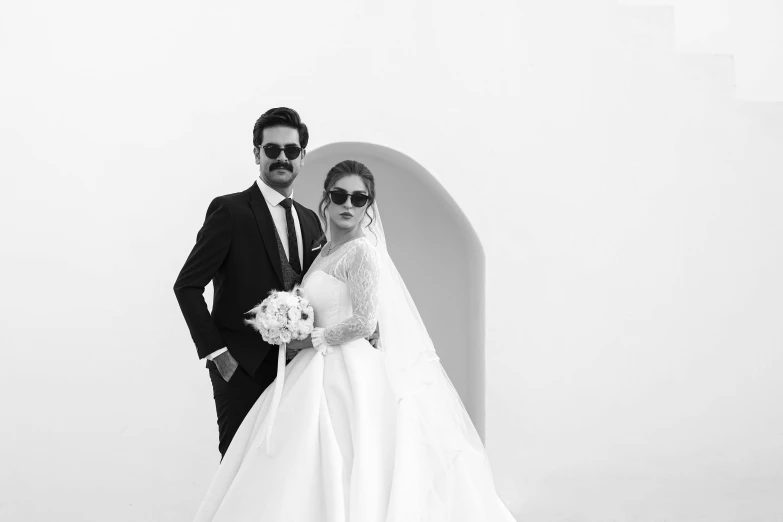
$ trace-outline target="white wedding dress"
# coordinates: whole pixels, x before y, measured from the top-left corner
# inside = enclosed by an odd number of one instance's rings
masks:
[[[301,284],[315,312],[315,326],[325,328],[322,333],[331,353],[322,346],[303,350],[285,367],[284,384],[267,451],[265,440],[275,383],[265,390],[244,420],[227,451],[197,515],[196,522],[514,522],[512,516],[496,495],[486,455],[471,423],[453,412],[464,410],[447,378],[438,379],[427,394],[418,394],[416,400],[398,399],[388,377],[383,351],[372,347],[365,338],[374,331],[378,317],[379,254],[374,245],[364,237],[347,242],[328,256],[318,256]],[[381,344],[385,332],[381,321]]]

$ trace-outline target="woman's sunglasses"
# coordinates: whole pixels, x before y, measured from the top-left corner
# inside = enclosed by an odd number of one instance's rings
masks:
[[[330,198],[333,203],[337,205],[340,205],[346,202],[348,196],[350,196],[352,205],[355,207],[363,207],[368,201],[370,199],[368,195],[360,193],[347,194],[347,192],[337,191],[329,191]]]
[[[286,145],[285,147],[281,147],[277,145],[271,144],[267,144],[262,147],[266,156],[270,159],[275,159],[279,157],[281,151],[284,151],[285,155],[288,160],[292,160],[297,158],[300,154],[302,150],[300,147],[293,145]]]

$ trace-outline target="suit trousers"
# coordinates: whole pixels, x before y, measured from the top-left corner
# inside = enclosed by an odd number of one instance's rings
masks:
[[[276,379],[278,352],[273,348],[263,360],[252,377],[242,366],[238,367],[227,383],[220,374],[215,363],[207,360],[207,366],[212,384],[217,416],[217,421],[219,432],[219,450],[221,454],[221,461],[240,425],[249,411],[263,392]]]

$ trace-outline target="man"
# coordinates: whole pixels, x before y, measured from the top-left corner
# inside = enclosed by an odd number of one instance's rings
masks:
[[[293,200],[293,184],[304,163],[309,134],[296,111],[282,107],[269,110],[258,119],[253,130],[253,153],[261,175],[250,188],[242,192],[217,197],[211,203],[195,244],[174,285],[174,291],[201,359],[206,359],[213,388],[219,429],[219,452],[224,455],[242,420],[263,391],[274,381],[277,371],[277,347],[264,342],[259,334],[244,322],[245,313],[265,298],[272,289],[289,290],[298,283],[319,253],[326,240],[321,240],[322,229],[316,213]],[[204,288],[211,280],[214,287],[213,309],[211,315],[203,297]]]

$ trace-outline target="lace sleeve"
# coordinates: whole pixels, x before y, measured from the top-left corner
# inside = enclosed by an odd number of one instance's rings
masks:
[[[378,253],[371,245],[363,241],[358,241],[356,246],[345,257],[343,269],[352,305],[352,316],[338,324],[325,329],[323,333],[323,338],[328,345],[336,345],[362,338],[366,338],[375,331],[378,317],[378,294],[380,274]]]

